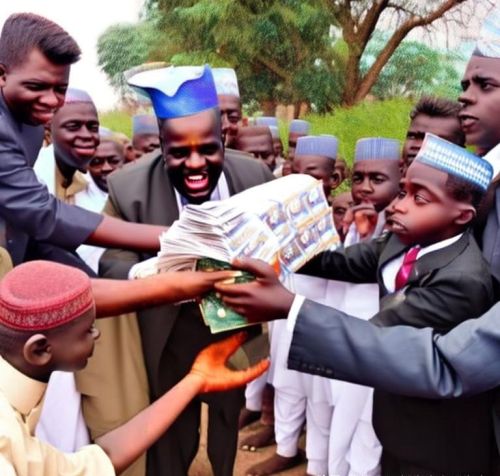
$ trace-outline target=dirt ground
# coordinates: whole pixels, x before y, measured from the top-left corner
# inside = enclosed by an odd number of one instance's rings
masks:
[[[270,457],[275,452],[275,445],[263,448],[263,449],[256,452],[251,452],[238,450],[234,472],[234,476],[245,476],[245,470],[254,465]],[[210,476],[213,474],[206,454],[206,409],[204,406],[202,414],[202,424],[200,450],[189,471],[189,476]],[[306,464],[278,474],[285,476],[304,476],[306,473]],[[255,432],[259,429],[259,423],[257,422],[243,429],[240,433],[240,439]],[[301,437],[300,447],[304,447],[303,442]]]

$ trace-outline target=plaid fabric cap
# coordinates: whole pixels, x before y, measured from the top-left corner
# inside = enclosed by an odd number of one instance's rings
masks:
[[[215,84],[217,95],[226,95],[240,97],[239,89],[238,84],[237,77],[234,69],[228,68],[212,68],[212,72]]]
[[[359,139],[356,144],[354,161],[372,160],[400,160],[400,143],[398,140],[379,137],[375,137],[373,138],[367,138]]]
[[[432,134],[427,133],[422,144],[421,148],[414,160],[450,174],[466,181],[486,191],[489,185],[493,175],[493,168],[487,161],[481,158],[461,147]]]
[[[46,330],[63,325],[79,317],[94,306],[94,301],[89,277],[83,272],[76,268],[49,261],[30,261],[16,267],[6,275],[0,283],[0,324],[13,329],[28,331]]]
[[[484,20],[477,40],[475,49],[473,54],[493,58],[500,58],[500,9],[494,7]]]
[[[263,126],[273,126],[278,127],[278,121],[276,117],[270,116],[261,116],[256,118],[256,125]]]
[[[323,156],[331,159],[335,159],[337,155],[338,141],[334,136],[303,136],[298,138],[295,151],[295,156],[306,155],[314,155]]]
[[[289,131],[291,133],[295,133],[304,135],[308,135],[310,130],[310,124],[308,121],[297,119],[295,119],[290,122]]]

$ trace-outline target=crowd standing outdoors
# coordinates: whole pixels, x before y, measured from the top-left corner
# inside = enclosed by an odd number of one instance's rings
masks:
[[[137,69],[128,78],[129,85],[149,98],[154,113],[133,116],[133,138],[101,127],[97,110],[88,92],[69,87],[69,71],[82,53],[73,38],[53,21],[25,12],[7,18],[0,37],[0,476],[85,475],[186,476],[199,447],[201,404],[207,405],[207,454],[214,476],[233,476],[236,451],[252,451],[276,443],[273,456],[244,470],[247,475],[274,475],[306,462],[307,475],[500,475],[500,306],[497,302],[500,273],[500,194],[497,177],[500,170],[500,11],[492,10],[483,26],[463,76],[459,101],[427,96],[415,102],[404,144],[390,137],[360,137],[356,144],[352,171],[338,154],[339,140],[331,135],[311,135],[308,120],[291,120],[286,148],[281,141],[277,118],[266,116],[244,121],[236,71],[207,65]],[[236,259],[233,271],[164,273],[132,280],[134,266],[158,253],[160,235],[172,225],[186,205],[225,199],[244,190],[292,173],[307,174],[322,182],[342,245],[318,254],[282,285],[271,265],[252,259]],[[257,325],[241,332],[209,333],[195,299],[214,289],[227,305]],[[229,359],[249,338],[270,341],[270,358],[244,369]],[[259,431],[238,442],[239,430],[257,420]],[[233,284],[243,269],[257,278],[246,284]],[[350,192],[334,192],[350,176]],[[305,430],[305,450],[298,442]]]

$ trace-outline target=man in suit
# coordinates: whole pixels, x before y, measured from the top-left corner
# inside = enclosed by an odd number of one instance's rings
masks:
[[[151,98],[160,126],[161,155],[143,159],[132,167],[128,167],[109,177],[109,200],[107,209],[127,221],[167,226],[177,219],[183,206],[188,203],[202,203],[211,199],[222,199],[252,186],[271,180],[273,176],[266,167],[254,160],[224,155],[217,98],[210,67],[180,67],[142,72],[129,79],[130,84],[147,92]],[[212,335],[204,324],[196,303],[190,302],[179,306],[164,306],[140,312],[138,319],[151,397],[153,401],[178,382],[186,367],[190,366],[199,348],[220,338],[220,334]],[[148,475],[185,475],[198,449],[201,400],[197,400],[191,404],[148,454]],[[216,475],[232,475],[237,442],[238,417],[243,401],[243,391],[232,391],[208,396],[202,400],[208,402],[208,455]],[[132,265],[152,255],[110,250],[101,258],[101,269],[105,276],[126,278]]]
[[[29,237],[46,243],[47,248],[52,247],[50,258],[63,260],[83,242],[105,246],[119,246],[143,250],[156,250],[158,246],[157,237],[165,228],[129,224],[63,203],[50,194],[45,186],[38,181],[32,168],[42,145],[44,132],[43,125],[51,121],[56,111],[63,105],[69,78],[70,66],[79,59],[80,50],[74,39],[58,25],[42,17],[29,13],[12,14],[5,22],[0,37],[0,245],[7,248],[15,265],[24,261]]]
[[[391,233],[371,242],[355,245],[339,252],[325,252],[312,259],[300,272],[329,279],[340,279],[355,282],[379,282],[382,297],[381,311],[372,318],[378,325],[389,326],[403,323],[419,327],[429,325],[441,332],[446,332],[471,315],[481,315],[493,302],[493,285],[480,251],[470,233],[465,231],[475,216],[475,211],[491,179],[492,169],[487,162],[444,140],[428,134],[420,151],[401,183],[401,193],[388,208],[388,223]],[[374,399],[374,427],[383,447],[382,470],[383,474],[489,473],[492,426],[490,415],[492,396],[487,394],[470,399],[445,402],[432,402],[376,391]],[[251,286],[215,286],[226,295],[226,302],[250,317],[258,306],[262,314],[274,315],[275,308],[267,303],[263,292],[254,289],[249,299]],[[274,301],[290,302],[286,292],[274,293]]]

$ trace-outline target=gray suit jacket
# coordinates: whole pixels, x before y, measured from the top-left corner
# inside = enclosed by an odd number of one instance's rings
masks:
[[[128,165],[108,178],[109,194],[107,209],[113,209],[117,215],[127,221],[169,226],[178,218],[179,214],[174,192],[162,156],[143,158],[137,163]],[[165,305],[142,311],[138,313],[148,378],[153,396],[160,396],[165,390],[163,373],[166,369],[161,368],[160,361],[172,329],[183,306]],[[224,172],[230,193],[234,194],[256,185],[274,179],[269,169],[256,160],[244,158],[239,152],[225,151]],[[152,256],[147,254],[140,254],[123,250],[106,250],[100,261],[100,274],[105,277],[127,279],[129,268],[134,264]]]
[[[38,181],[32,167],[37,157],[43,141],[43,128],[30,126],[20,123],[13,118],[4,100],[0,94],[0,217],[6,233],[6,246],[15,264],[22,262],[29,237],[68,249],[74,249],[85,241],[88,236],[94,231],[102,219],[102,216],[61,202],[48,192],[47,188]]]

